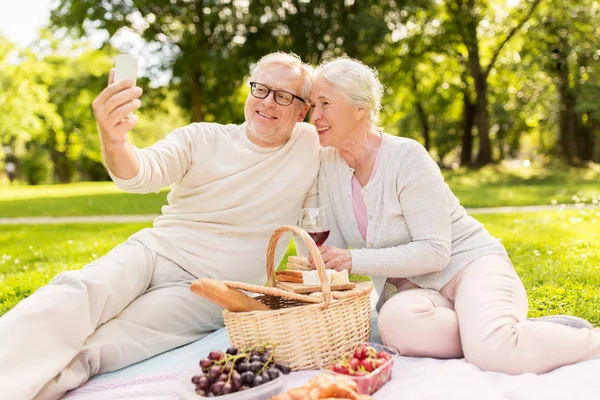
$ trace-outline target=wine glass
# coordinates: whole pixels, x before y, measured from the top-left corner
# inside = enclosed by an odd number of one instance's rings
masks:
[[[321,246],[326,240],[330,234],[330,230],[326,214],[326,210],[323,208],[305,208],[301,210],[298,222],[298,226],[307,232],[314,241],[317,246]]]

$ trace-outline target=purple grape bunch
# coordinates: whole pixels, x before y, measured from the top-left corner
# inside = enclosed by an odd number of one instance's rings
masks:
[[[192,377],[191,381],[195,386],[195,391],[198,396],[212,397],[224,395],[249,389],[276,379],[282,374],[286,375],[290,373],[290,366],[276,362],[274,354],[275,346],[267,344],[249,347],[241,351],[237,347],[231,346],[224,352],[217,350],[211,351],[206,358],[202,358],[199,362],[201,372]]]

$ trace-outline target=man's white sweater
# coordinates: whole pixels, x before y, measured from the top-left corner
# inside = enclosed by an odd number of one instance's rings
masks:
[[[319,165],[319,142],[314,127],[305,123],[297,124],[292,136],[283,146],[276,148],[262,148],[252,143],[246,136],[245,125],[223,125],[212,123],[196,123],[175,130],[164,139],[145,149],[136,149],[140,165],[139,173],[133,178],[124,181],[111,174],[117,186],[129,192],[144,193],[157,192],[162,188],[173,185],[161,214],[154,222],[154,226],[136,233],[132,237],[163,256],[171,260],[196,277],[208,276],[215,279],[241,281],[262,285],[266,279],[266,250],[269,239],[274,230],[283,225],[296,224],[300,207],[316,205],[316,182]],[[287,241],[281,239],[275,262],[279,262],[285,250]]]

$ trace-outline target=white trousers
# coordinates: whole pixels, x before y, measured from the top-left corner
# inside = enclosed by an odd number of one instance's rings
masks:
[[[191,282],[196,278],[169,260],[160,256],[137,241],[129,240],[113,249],[105,256],[79,270],[60,273],[47,285],[39,289],[0,318],[0,398],[14,400],[45,399],[59,399],[69,390],[76,388],[96,374],[113,371],[199,339],[223,326],[221,308],[192,293],[189,288]]]

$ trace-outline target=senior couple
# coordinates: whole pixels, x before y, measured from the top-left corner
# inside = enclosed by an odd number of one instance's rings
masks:
[[[371,276],[378,294],[379,328],[383,343],[410,357],[462,358],[484,370],[517,374],[527,372],[542,373],[567,364],[600,357],[600,333],[585,321],[570,317],[554,320],[527,320],[527,294],[502,245],[462,208],[425,149],[416,141],[387,134],[377,126],[383,88],[374,70],[355,60],[342,57],[322,63],[315,71],[292,54],[274,53],[262,58],[251,73],[243,125],[196,123],[175,130],[145,150],[132,146],[127,134],[136,124],[142,90],[131,81],[113,82],[112,70],[107,87],[92,103],[99,126],[105,164],[116,185],[129,192],[149,193],[173,184],[166,205],[152,227],[140,231],[102,257],[79,270],[62,273],[0,318],[0,394],[6,399],[57,399],[97,374],[116,370],[201,338],[223,326],[220,308],[189,291],[190,282],[201,277],[264,283],[266,248],[271,233],[280,225],[295,224],[300,208],[319,205],[328,209],[331,232],[326,244],[320,248],[326,267]],[[302,122],[309,111],[312,125]],[[280,243],[277,262],[286,248]]]

